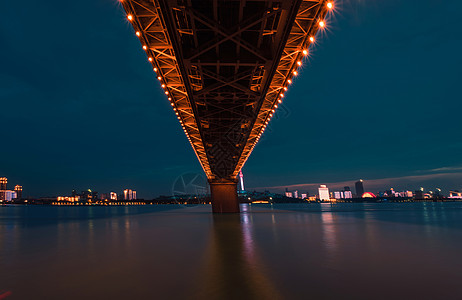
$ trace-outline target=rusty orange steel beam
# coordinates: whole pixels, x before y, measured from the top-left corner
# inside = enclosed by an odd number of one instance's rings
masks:
[[[250,155],[280,104],[284,95],[306,56],[317,32],[324,27],[326,14],[334,8],[332,2],[325,0],[314,1],[294,0],[267,1],[231,0],[225,3],[205,0],[120,0],[138,38],[175,113],[209,180],[234,180]]]

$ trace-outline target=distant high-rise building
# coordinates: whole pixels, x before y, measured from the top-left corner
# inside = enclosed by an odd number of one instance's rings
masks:
[[[0,190],[7,190],[7,178],[5,177],[1,177],[0,180]]]
[[[14,190],[16,193],[16,198],[18,199],[22,199],[22,190],[23,190],[22,186],[18,185],[16,185],[14,189]]]
[[[363,180],[361,179],[355,183],[356,196],[360,198],[364,193],[364,191]]]
[[[298,190],[295,190],[294,193],[294,198],[298,198]]]
[[[319,200],[323,201],[327,201],[331,199],[330,198],[329,190],[326,185],[320,185],[320,187],[318,189],[319,196]]]
[[[136,191],[134,190],[129,189],[125,189],[124,192],[124,200],[135,200],[137,199],[136,195]]]
[[[115,192],[110,192],[110,200],[117,200],[118,198],[117,197],[117,193]]]

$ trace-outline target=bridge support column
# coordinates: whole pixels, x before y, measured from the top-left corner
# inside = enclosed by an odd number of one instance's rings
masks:
[[[229,181],[221,182],[215,181],[217,182],[209,182],[210,186],[212,202],[212,209],[213,213],[239,213],[239,202],[237,194],[237,181]]]

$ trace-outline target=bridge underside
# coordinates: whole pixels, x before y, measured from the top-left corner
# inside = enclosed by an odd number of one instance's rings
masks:
[[[246,0],[123,0],[122,3],[163,88],[211,184],[214,211],[227,212],[238,212],[236,189],[237,176],[282,100],[286,90],[302,61],[317,30],[323,26],[322,21],[327,11],[325,1],[283,0],[278,1]]]

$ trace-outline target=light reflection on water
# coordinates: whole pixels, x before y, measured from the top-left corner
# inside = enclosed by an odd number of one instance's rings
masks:
[[[155,298],[184,299],[329,299],[333,298],[352,299],[458,299],[462,292],[460,271],[462,266],[459,257],[462,247],[462,205],[457,203],[405,204],[241,205],[241,215],[213,215],[209,213],[210,207],[179,208],[174,206],[142,207],[76,207],[18,206],[0,207],[0,296],[5,290],[13,293],[6,299],[80,299],[84,298],[141,299]]]

